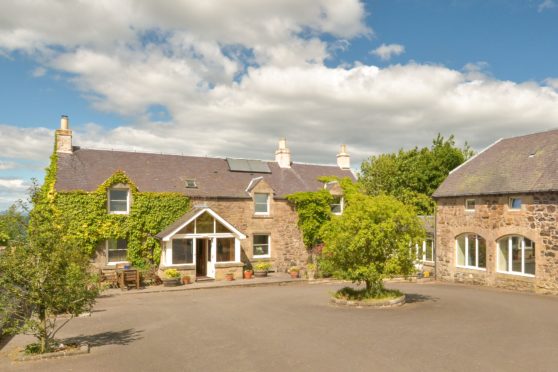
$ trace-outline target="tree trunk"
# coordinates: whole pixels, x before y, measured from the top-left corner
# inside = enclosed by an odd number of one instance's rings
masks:
[[[46,314],[46,310],[42,307],[40,308],[39,309],[39,318],[40,322],[39,335],[40,349],[40,353],[42,354],[47,352],[49,348],[48,341],[47,323]]]

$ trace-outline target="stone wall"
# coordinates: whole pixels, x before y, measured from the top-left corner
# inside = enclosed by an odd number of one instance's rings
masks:
[[[206,199],[202,202],[213,210],[247,236],[245,240],[241,240],[241,260],[247,262],[270,261],[274,270],[284,272],[292,265],[305,266],[308,260],[308,253],[302,239],[302,235],[297,225],[298,215],[291,204],[284,200],[270,200],[270,216],[259,216],[254,214],[254,202],[250,199]],[[270,234],[270,258],[253,258],[253,234]],[[196,200],[192,201],[196,205]]]
[[[538,193],[519,195],[502,195],[474,197],[476,204],[474,211],[465,211],[465,199],[474,199],[472,197],[439,198],[436,219],[436,248],[437,278],[443,280],[541,292],[558,293],[558,234],[556,221],[558,220],[558,193]],[[535,243],[535,278],[496,272],[497,240],[507,235],[523,235]],[[455,238],[462,233],[475,233],[486,239],[486,271],[456,267],[455,258]],[[511,210],[508,206],[509,196],[522,198],[522,206],[520,210]]]

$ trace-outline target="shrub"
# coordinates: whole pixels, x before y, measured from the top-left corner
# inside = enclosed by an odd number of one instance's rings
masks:
[[[338,299],[350,300],[355,301],[361,301],[375,299],[397,298],[403,295],[403,293],[397,290],[391,290],[383,288],[381,290],[374,292],[367,291],[367,288],[357,289],[349,287],[345,287],[335,292],[334,297]]]
[[[254,265],[254,269],[257,271],[267,271],[271,268],[271,264],[268,262],[259,262]]]
[[[165,277],[171,279],[180,278],[181,275],[179,271],[175,269],[166,269],[164,272]]]

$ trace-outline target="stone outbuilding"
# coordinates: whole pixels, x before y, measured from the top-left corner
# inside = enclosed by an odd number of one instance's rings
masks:
[[[541,292],[558,293],[558,233],[557,229],[558,209],[558,129],[523,136],[499,140],[451,172],[447,178],[433,195],[437,202],[436,223],[436,266],[437,278],[443,280]]]
[[[166,229],[158,234],[162,247],[161,269],[174,268],[191,277],[219,279],[231,272],[240,278],[244,264],[262,261],[269,262],[274,270],[285,271],[292,265],[306,266],[308,253],[297,225],[298,217],[293,205],[287,201],[286,196],[296,192],[316,191],[325,188],[330,188],[336,202],[332,206],[332,213],[342,213],[344,201],[338,187],[319,181],[321,177],[355,178],[350,168],[350,158],[344,145],[336,156],[332,153],[332,165],[320,165],[291,162],[291,154],[285,139],[281,139],[275,154],[275,161],[157,154],[149,153],[88,149],[72,146],[72,134],[67,117],[63,117],[56,137],[57,167],[55,188],[59,192],[93,192],[117,171],[123,171],[141,192],[168,192],[179,193],[191,199],[192,209]],[[99,269],[109,270],[127,262],[127,239],[110,239],[99,243],[93,262]],[[107,213],[128,215],[134,202],[128,185],[114,185],[107,192]]]

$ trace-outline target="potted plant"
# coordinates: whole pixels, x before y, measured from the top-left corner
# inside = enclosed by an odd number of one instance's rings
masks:
[[[316,269],[316,264],[312,263],[310,263],[306,265],[308,277],[309,280],[313,280],[315,279]]]
[[[166,288],[167,287],[179,286],[181,282],[181,275],[179,271],[175,269],[168,269],[164,271],[164,278],[162,278],[163,284]]]
[[[253,271],[249,269],[245,269],[247,270],[244,270],[244,279],[252,279]]]
[[[257,277],[266,277],[268,274],[269,269],[271,268],[271,264],[268,262],[259,262],[254,265],[254,276]]]
[[[300,268],[296,266],[293,266],[289,268],[288,272],[290,273],[291,277],[291,278],[295,279],[299,277]]]
[[[181,279],[183,284],[188,285],[186,284],[190,284],[191,280],[190,276],[189,275],[185,275],[181,277],[183,278]]]
[[[225,279],[228,281],[233,281],[234,279],[234,272],[232,271],[230,271],[225,274]]]

